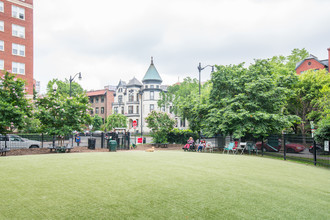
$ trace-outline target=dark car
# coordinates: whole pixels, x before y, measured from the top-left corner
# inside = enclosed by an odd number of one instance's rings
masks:
[[[94,131],[92,134],[92,136],[96,136],[94,137],[98,136],[98,137],[102,136],[103,131],[96,130],[98,131]]]
[[[297,153],[301,152],[305,150],[305,146],[301,145],[301,144],[286,142],[285,147],[286,145],[286,152],[289,153]],[[263,150],[265,151],[274,152],[279,152],[281,148],[280,142],[279,140],[279,144],[274,146],[269,145],[268,143],[264,142],[263,146],[264,146]],[[262,142],[258,142],[257,141],[256,146],[258,149],[259,150],[261,150]]]
[[[321,145],[317,144],[316,145],[316,154],[319,154],[317,155],[324,153],[323,147]],[[314,152],[314,146],[312,145],[311,147],[310,145],[309,152],[313,154]]]

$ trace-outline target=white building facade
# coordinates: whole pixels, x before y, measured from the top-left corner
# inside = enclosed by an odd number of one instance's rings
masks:
[[[145,119],[153,110],[158,111],[165,112],[171,115],[176,121],[176,126],[180,129],[186,129],[188,124],[187,124],[186,120],[182,120],[170,113],[171,106],[167,107],[159,107],[157,103],[160,98],[161,92],[166,92],[167,86],[162,85],[162,80],[155,66],[151,57],[151,63],[141,83],[138,79],[134,78],[130,80],[127,84],[121,80],[118,85],[114,94],[113,113],[118,113],[127,116],[128,120],[128,129],[130,132],[145,133],[149,133],[150,131],[146,124]],[[137,122],[136,128],[134,129],[133,125],[133,121]]]

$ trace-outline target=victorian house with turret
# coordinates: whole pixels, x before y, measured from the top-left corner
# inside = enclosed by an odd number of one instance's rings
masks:
[[[147,71],[142,80],[142,83],[137,79],[135,77],[127,83],[121,80],[116,88],[114,95],[114,101],[112,107],[113,113],[119,113],[124,115],[128,117],[128,130],[131,132],[135,132],[139,133],[144,132],[148,132],[150,131],[146,124],[145,119],[151,111],[160,111],[165,112],[170,114],[170,110],[171,106],[167,107],[158,107],[157,103],[160,98],[160,92],[166,92],[167,86],[162,85],[162,80],[153,62],[153,60],[151,57],[151,63]],[[172,116],[177,122],[176,126],[182,129],[186,129],[186,121],[179,118],[171,114]],[[136,128],[134,129],[133,125],[133,121],[136,121]]]

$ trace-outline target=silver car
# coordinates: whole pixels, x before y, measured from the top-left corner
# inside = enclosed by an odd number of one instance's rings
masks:
[[[0,136],[0,148],[5,148],[5,143],[7,147],[7,148],[12,149],[31,148],[40,148],[41,146],[41,142],[39,141],[30,140],[25,138],[23,138],[17,135],[11,135],[3,136],[4,135]],[[5,141],[6,140],[8,141]]]

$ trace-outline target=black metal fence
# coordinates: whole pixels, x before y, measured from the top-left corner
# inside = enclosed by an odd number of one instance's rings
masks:
[[[117,143],[117,150],[124,150],[129,149],[130,145],[130,133],[108,133],[102,132],[104,133],[93,134],[95,135],[85,136],[84,134],[80,134],[80,141],[78,144],[76,141],[75,134],[66,135],[62,137],[44,134],[19,133],[4,135],[0,135],[0,148],[18,149],[27,148],[44,148],[64,145],[73,147],[77,146],[88,147],[91,149],[100,148],[108,148],[109,140],[115,140]]]
[[[322,166],[330,168],[330,160],[329,149],[324,147],[324,143],[316,143],[312,136],[305,135],[287,134],[282,135],[271,135],[264,141],[260,140],[256,142],[256,148],[260,151],[262,156],[267,156],[281,158],[285,160],[292,160],[304,163],[313,164],[317,166]]]

